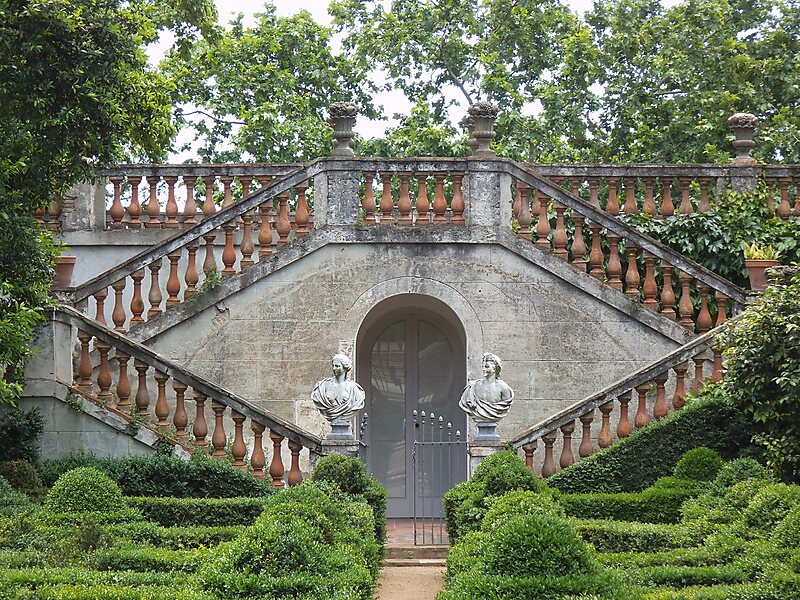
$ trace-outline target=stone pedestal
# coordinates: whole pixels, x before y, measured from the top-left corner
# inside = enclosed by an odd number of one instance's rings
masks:
[[[497,431],[497,424],[493,422],[477,422],[477,433],[475,439],[474,437],[475,442],[500,442],[500,437]]]
[[[338,440],[325,438],[322,443],[322,455],[339,454],[346,456],[355,457],[359,457],[359,443],[356,439],[346,440]]]
[[[351,423],[350,419],[334,419],[331,423],[332,431],[326,435],[326,440],[344,441],[355,442],[355,438],[351,430]]]
[[[483,459],[497,452],[502,451],[505,447],[507,443],[499,439],[495,441],[483,441],[475,440],[468,442],[468,477],[472,477],[475,470]]]

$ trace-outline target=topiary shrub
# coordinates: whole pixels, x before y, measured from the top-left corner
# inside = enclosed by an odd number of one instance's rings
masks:
[[[800,503],[800,486],[781,484],[774,484],[763,488],[754,496],[743,513],[745,524],[749,527],[761,533],[770,533],[787,515],[791,508]]]
[[[688,451],[680,459],[674,469],[673,474],[675,478],[707,482],[713,480],[723,465],[724,461],[717,452],[709,448],[701,446]]]
[[[0,462],[0,476],[4,477],[14,489],[25,494],[30,497],[39,499],[44,493],[44,489],[41,478],[35,467],[30,462],[23,460],[16,460],[12,461]]]
[[[776,528],[771,538],[779,547],[788,548],[800,548],[800,504],[791,508],[784,518]]]
[[[375,523],[375,536],[377,541],[382,544],[386,538],[386,520],[387,494],[386,490],[374,476],[367,472],[365,464],[360,459],[336,454],[331,454],[320,459],[315,465],[311,477],[311,481],[325,481],[334,483],[344,492],[358,496],[362,496],[372,509]]]
[[[81,467],[67,472],[58,479],[47,495],[45,505],[46,509],[55,513],[78,513],[92,511],[100,511],[107,512],[124,511],[128,509],[119,486],[108,476],[96,469],[89,467]]]
[[[514,490],[492,500],[481,524],[481,528],[485,531],[493,531],[495,527],[512,517],[531,514],[547,514],[558,517],[565,517],[564,510],[555,500],[551,494],[544,492],[533,492],[529,490]]]
[[[775,481],[770,472],[763,466],[752,458],[738,458],[723,465],[713,482],[709,492],[715,495],[724,495],[731,487],[740,482],[752,479],[767,482],[774,483]]]

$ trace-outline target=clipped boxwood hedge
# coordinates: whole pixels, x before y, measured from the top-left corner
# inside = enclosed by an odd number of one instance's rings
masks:
[[[155,572],[159,573],[175,571],[193,573],[209,558],[209,549],[177,550],[145,547],[141,548],[111,548],[98,550],[94,558],[97,569],[107,571],[126,571]]]
[[[750,445],[752,430],[743,413],[726,402],[718,385],[709,384],[695,397],[690,396],[685,408],[669,415],[607,448],[596,453],[555,474],[547,479],[547,484],[565,493],[618,492],[632,492],[644,490],[659,478],[671,475],[678,460],[689,450],[701,446],[715,450],[726,459],[733,458]]]
[[[139,510],[146,520],[152,521],[166,527],[181,526],[199,526],[220,527],[252,524],[263,510],[266,499],[262,497],[252,498],[175,498],[153,497],[126,497],[125,501],[129,507]]]
[[[592,544],[598,552],[608,553],[629,552],[653,552],[677,548],[684,546],[685,538],[682,528],[676,525],[635,523],[605,520],[584,520],[572,519],[571,522],[579,536],[586,542]]]
[[[244,531],[244,526],[204,526],[164,527],[152,522],[140,522],[118,525],[107,525],[103,527],[103,533],[110,539],[115,541],[124,540],[134,542],[138,544],[146,544],[174,550],[213,546],[233,539]]]
[[[557,497],[558,503],[562,505],[568,516],[584,519],[604,519],[650,523],[678,523],[681,518],[681,507],[686,500],[700,495],[700,489],[669,489],[649,488],[640,493],[592,494],[562,494]]]

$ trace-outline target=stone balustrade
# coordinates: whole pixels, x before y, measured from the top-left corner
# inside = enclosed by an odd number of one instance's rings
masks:
[[[308,450],[310,462],[321,453],[322,443],[321,439],[221,388],[93,320],[70,307],[58,307],[56,319],[76,329],[80,349],[72,383],[74,391],[138,423],[153,427],[161,434],[184,446],[204,448],[215,458],[233,457],[233,467],[250,471],[258,478],[269,477],[276,488],[301,483],[300,454],[304,448]],[[287,446],[290,464],[287,471],[283,457],[284,441]],[[251,430],[252,438],[248,449],[245,430],[246,426]],[[266,463],[270,445],[272,450],[270,464]],[[232,431],[232,441],[229,445],[229,435]]]
[[[718,382],[725,376],[721,350],[716,345],[717,329],[708,333],[679,348],[663,358],[598,392],[572,405],[532,427],[515,438],[512,443],[515,448],[522,449],[527,464],[533,472],[545,478],[611,444],[683,407],[687,391],[697,392],[707,381]],[[544,449],[543,456],[535,461],[534,456],[540,440]]]

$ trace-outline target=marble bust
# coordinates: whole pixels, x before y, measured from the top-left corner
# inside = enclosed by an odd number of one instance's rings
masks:
[[[472,417],[476,423],[497,422],[507,415],[514,398],[514,393],[511,387],[499,378],[502,367],[500,359],[495,355],[487,352],[483,354],[482,365],[483,379],[469,381],[463,392],[458,406]]]
[[[348,373],[352,367],[352,362],[345,354],[335,354],[331,361],[333,376],[321,380],[316,383],[311,394],[311,399],[318,410],[329,421],[347,419],[364,408],[365,392],[359,384],[347,378]]]

